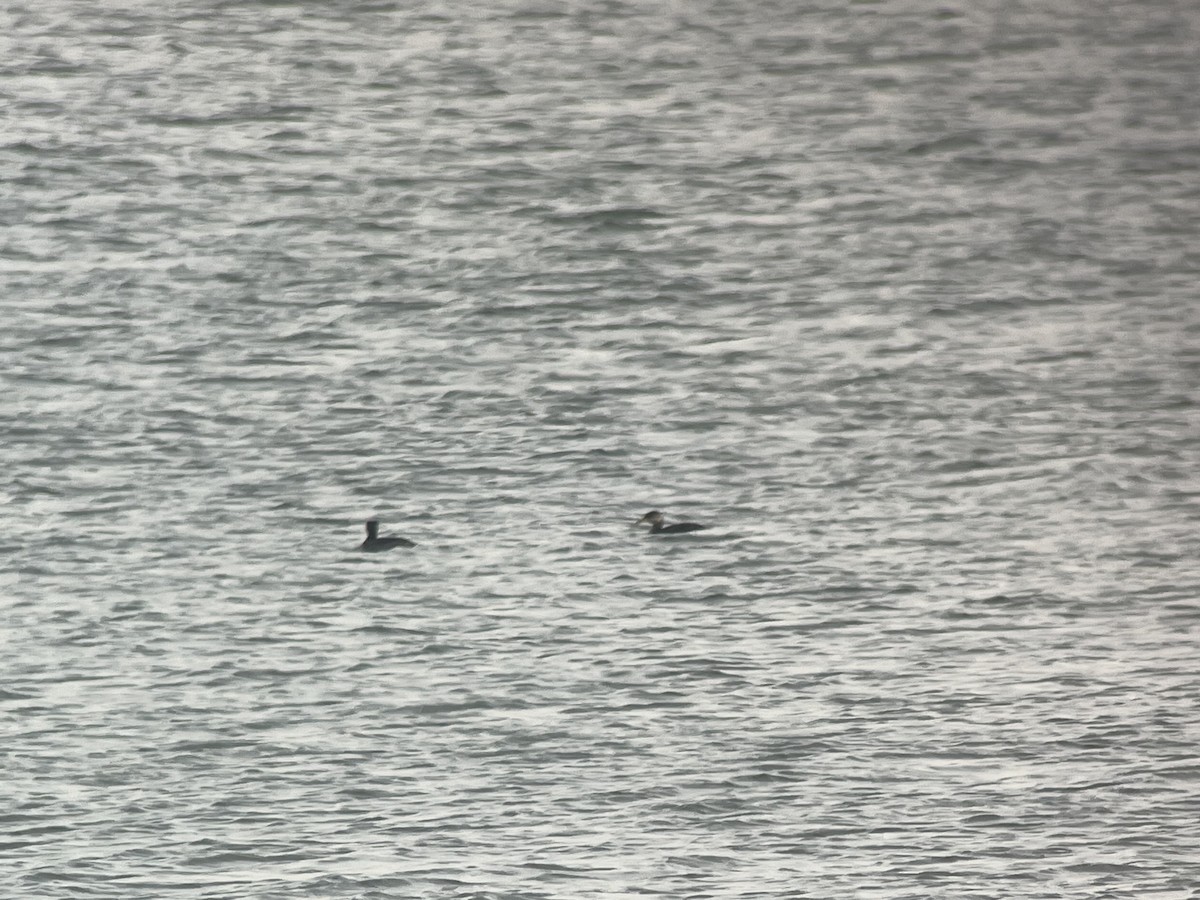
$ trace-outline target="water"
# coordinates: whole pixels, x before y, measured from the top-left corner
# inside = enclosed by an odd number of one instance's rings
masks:
[[[0,11],[0,169],[4,174],[0,593],[3,603],[0,895],[17,898],[966,898],[1195,898],[1200,878],[1198,423],[1200,84],[1197,12],[1185,1],[1038,4],[544,3],[312,3],[96,4],[50,0]],[[648,539],[630,526],[651,507],[715,526],[681,539]],[[414,553],[357,554],[363,519],[419,541]]]

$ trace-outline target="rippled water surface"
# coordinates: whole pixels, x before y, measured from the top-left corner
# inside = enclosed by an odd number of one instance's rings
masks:
[[[1200,897],[1200,527],[1200,53],[1200,16],[1192,2],[603,2],[93,3],[46,0],[0,10],[1,477],[0,896],[18,898],[1117,898]],[[650,508],[713,526],[695,535],[648,537],[631,524]],[[419,543],[414,551],[357,553],[368,516]]]

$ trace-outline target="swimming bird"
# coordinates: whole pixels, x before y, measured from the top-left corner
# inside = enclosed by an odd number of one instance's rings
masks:
[[[413,547],[417,545],[412,541],[401,537],[378,537],[378,530],[379,524],[377,520],[368,520],[366,524],[367,538],[359,548],[364,551],[377,551],[391,549],[398,547]]]
[[[689,532],[703,529],[708,527],[699,523],[689,522],[676,523],[669,525],[664,525],[664,515],[659,511],[655,510],[645,514],[642,518],[637,521],[636,525],[651,524],[650,534],[673,534]]]

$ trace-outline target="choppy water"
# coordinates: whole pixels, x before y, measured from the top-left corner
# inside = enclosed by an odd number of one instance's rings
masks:
[[[722,2],[264,3],[44,2],[0,11],[2,397],[0,896],[19,898],[1193,898],[1200,883],[1198,392],[1200,385],[1200,15],[1185,0],[987,4]],[[630,524],[652,506],[716,526],[683,539],[648,539]],[[413,553],[356,554],[368,515],[421,544]]]

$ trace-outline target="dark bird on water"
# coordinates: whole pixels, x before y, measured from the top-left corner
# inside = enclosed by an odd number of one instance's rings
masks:
[[[689,522],[676,523],[669,525],[664,525],[664,516],[660,511],[654,510],[646,514],[638,520],[637,525],[650,524],[650,534],[675,534],[696,531],[708,527],[699,523]]]
[[[412,541],[401,537],[378,537],[379,522],[375,520],[368,520],[366,524],[367,537],[359,549],[366,551],[375,551],[391,549],[399,547],[413,547],[417,545]]]

